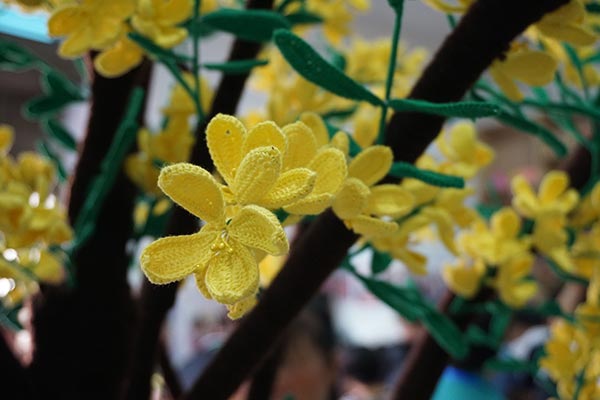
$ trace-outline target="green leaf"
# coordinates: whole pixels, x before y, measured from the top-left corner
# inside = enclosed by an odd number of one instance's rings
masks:
[[[600,4],[598,3],[589,3],[585,5],[586,11],[593,13],[600,14]]]
[[[202,16],[200,23],[206,24],[215,29],[233,34],[237,37],[248,41],[259,42],[268,42],[272,38],[274,30],[283,29],[290,29],[291,25],[285,17],[273,11],[265,10],[241,10],[224,8]]]
[[[388,102],[390,107],[399,112],[418,112],[443,116],[447,117],[470,118],[471,119],[498,115],[501,109],[495,104],[477,101],[470,101],[446,103],[434,103],[422,100],[406,99],[393,99]]]
[[[533,135],[536,136],[550,147],[558,157],[564,157],[567,153],[567,147],[560,141],[556,137],[551,131],[540,125],[519,116],[511,114],[503,110],[497,117],[502,122],[514,128]]]
[[[468,355],[469,349],[469,345],[463,334],[455,323],[451,319],[430,307],[424,315],[421,321],[431,335],[442,348],[455,359],[462,359]]]
[[[373,253],[371,263],[371,268],[372,274],[378,274],[384,272],[388,268],[391,263],[393,259],[388,253],[379,251],[373,247]]]
[[[43,122],[43,128],[47,133],[51,137],[55,139],[60,143],[66,148],[70,150],[77,150],[77,144],[75,140],[72,136],[61,123],[53,119],[49,119]]]
[[[42,77],[42,87],[45,95],[33,99],[26,103],[24,107],[25,113],[31,117],[38,118],[50,114],[55,113],[66,105],[72,102],[81,101],[85,99],[78,87],[70,81],[63,75],[56,71],[52,70],[47,70]]]
[[[360,101],[366,101],[376,106],[383,106],[384,102],[364,87],[347,76],[340,70],[326,61],[307,43],[302,39],[287,30],[277,30],[274,35],[274,42],[284,57],[295,70],[306,79],[322,88],[327,90],[339,96]]]
[[[45,156],[52,161],[56,168],[58,176],[60,182],[66,181],[67,173],[60,159],[51,149],[46,142],[42,141],[38,141],[36,145],[38,150],[41,154]]]
[[[407,177],[419,180],[431,185],[436,186],[450,188],[464,188],[465,184],[464,179],[461,177],[443,174],[441,173],[421,169],[409,163],[403,162],[395,162],[389,172],[389,175],[398,178],[403,178]]]
[[[292,26],[301,25],[314,24],[323,23],[323,18],[317,14],[312,13],[305,11],[301,11],[294,13],[284,16]]]
[[[392,308],[407,320],[411,322],[414,322],[422,318],[427,308],[424,304],[420,293],[416,290],[412,288],[405,288],[393,285],[384,281],[368,278],[360,275],[354,271],[354,274],[366,287],[370,292],[386,304]]]
[[[37,67],[43,64],[39,59],[28,51],[23,47],[15,43],[4,40],[0,40],[0,69],[10,71],[22,71]]]
[[[223,72],[225,74],[244,74],[250,72],[254,67],[267,65],[269,60],[257,60],[252,59],[248,60],[244,60],[232,61],[221,63],[205,63],[201,66],[209,70],[215,70]]]
[[[0,326],[4,326],[4,327],[13,331],[19,331],[25,328],[21,324],[18,319],[18,315],[19,311],[23,306],[19,306],[8,309],[0,304]]]
[[[177,60],[177,55],[172,51],[159,46],[149,39],[135,32],[128,33],[129,38],[141,47],[148,53],[153,56],[162,60]]]

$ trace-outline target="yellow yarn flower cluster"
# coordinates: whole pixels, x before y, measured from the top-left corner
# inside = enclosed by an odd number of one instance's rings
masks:
[[[415,179],[404,179],[398,187],[413,198],[413,204],[406,215],[395,222],[400,227],[389,235],[379,236],[370,240],[376,249],[389,253],[395,258],[404,263],[414,274],[427,274],[426,266],[427,260],[424,255],[411,249],[419,240],[433,225],[436,229],[437,235],[448,250],[456,254],[455,229],[468,227],[476,218],[476,212],[465,205],[465,200],[473,194],[473,190],[469,188],[460,189],[436,187]],[[472,123],[461,122],[442,132],[434,142],[444,158],[437,160],[426,154],[415,163],[421,169],[459,176],[469,180],[482,168],[489,164],[493,158],[493,151],[477,138],[475,127]]]
[[[482,285],[487,285],[496,289],[501,299],[511,307],[523,307],[536,292],[537,284],[529,279],[535,255],[540,255],[565,272],[585,279],[591,279],[593,274],[600,266],[597,249],[600,242],[600,185],[595,186],[589,195],[580,200],[578,192],[569,187],[569,178],[563,171],[550,171],[543,178],[536,193],[524,177],[520,175],[514,177],[512,181],[513,200],[511,208],[507,207],[495,212],[489,223],[477,217],[467,230],[461,233],[458,240],[458,248],[461,258],[454,266],[447,266],[444,272],[445,281],[453,291],[465,297],[473,297]]]
[[[48,33],[54,37],[66,37],[59,47],[59,54],[66,58],[78,57],[91,50],[95,50],[101,52],[93,61],[97,71],[107,77],[119,76],[138,65],[143,59],[143,50],[127,37],[127,33],[134,31],[148,38],[161,47],[171,48],[183,42],[187,36],[187,30],[179,25],[192,16],[193,0],[78,0],[61,2],[54,10],[48,22]]]
[[[577,400],[590,400],[600,398],[600,343],[597,338],[600,331],[600,269],[596,269],[588,290],[586,301],[578,306],[575,312],[575,321],[556,320],[551,326],[551,335],[545,346],[545,355],[540,361],[540,366],[556,384],[558,394],[560,399],[573,399],[578,392]]]
[[[33,152],[23,152],[15,159],[7,153],[12,145],[14,134],[12,128],[6,125],[0,125],[0,278],[11,278],[19,285],[39,281],[53,283],[61,282],[65,276],[61,259],[50,251],[50,247],[62,244],[70,240],[72,236],[72,231],[68,224],[65,210],[57,201],[52,192],[55,182],[55,170],[50,161]]]

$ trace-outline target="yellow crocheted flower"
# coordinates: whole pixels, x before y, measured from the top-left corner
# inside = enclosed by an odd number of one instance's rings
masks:
[[[126,27],[124,23],[135,11],[135,0],[84,0],[76,3],[69,3],[59,6],[53,13],[48,22],[48,32],[52,37],[68,37],[59,47],[59,54],[64,57],[71,58],[80,56],[90,49],[103,50],[114,44]]]
[[[444,0],[424,0],[424,2],[436,10],[441,11],[447,13],[463,13],[473,4],[475,0],[457,0],[453,2],[448,2]]]
[[[477,294],[480,288],[486,272],[486,267],[482,259],[476,259],[470,266],[465,259],[460,259],[454,264],[445,266],[442,272],[443,279],[450,289],[455,293],[466,298],[472,298]]]
[[[110,78],[120,76],[139,65],[142,61],[144,56],[143,50],[134,42],[129,39],[127,35],[128,31],[124,29],[117,41],[110,47],[100,53],[94,60],[94,68],[102,75]]]
[[[584,3],[580,0],[572,0],[557,10],[544,16],[535,26],[540,33],[548,37],[572,44],[578,46],[585,46],[594,44],[597,38],[596,34],[585,26],[586,12]]]
[[[234,205],[255,204],[273,210],[279,209],[306,197],[318,183],[318,175],[311,170],[297,163],[295,156],[302,155],[301,143],[296,143],[294,137],[287,131],[287,135],[272,122],[264,122],[254,126],[247,133],[243,124],[233,116],[219,114],[211,120],[206,131],[206,138],[210,154],[218,171],[228,186],[223,188],[227,204]]]
[[[185,40],[187,36],[187,30],[179,25],[186,20],[190,18],[193,10],[193,0],[137,0],[137,12],[132,17],[131,22],[134,29],[150,39],[159,46],[166,48],[170,48],[179,44]]]
[[[468,178],[472,178],[481,168],[490,164],[494,156],[493,150],[485,144],[477,140],[477,132],[475,126],[472,122],[461,122],[456,124],[450,129],[441,133],[435,141],[436,144],[448,161],[441,164],[440,168],[443,172]]]
[[[513,194],[513,206],[521,215],[534,219],[548,213],[557,213],[565,215],[575,208],[580,197],[575,189],[569,189],[569,177],[565,172],[559,171],[551,171],[545,175],[540,184],[537,197],[532,188],[523,175],[514,176],[511,183]]]
[[[495,282],[495,286],[502,301],[508,305],[515,308],[521,308],[537,293],[538,285],[536,281],[525,279],[530,275],[534,260],[533,256],[528,253],[522,253],[499,265],[497,275]]]
[[[195,274],[198,286],[204,295],[225,304],[233,305],[252,296],[257,292],[259,280],[259,272],[254,250],[274,255],[280,255],[288,252],[289,245],[284,231],[274,214],[264,208],[254,205],[244,205],[233,217],[227,218],[225,210],[226,206],[222,188],[208,171],[185,162],[165,167],[159,177],[159,186],[171,199],[189,212],[207,222],[197,234],[167,237],[157,240],[144,249],[141,256],[141,267],[150,281],[157,284],[164,284],[182,279],[191,274]]]
[[[350,163],[348,167],[348,178],[344,183],[342,187],[335,197],[332,207],[335,214],[344,221],[347,227],[359,234],[369,237],[373,237],[391,234],[398,229],[397,223],[383,218],[399,218],[412,210],[415,201],[410,193],[398,185],[390,184],[374,185],[389,173],[393,160],[393,154],[390,148],[385,146],[371,146],[359,153]]]

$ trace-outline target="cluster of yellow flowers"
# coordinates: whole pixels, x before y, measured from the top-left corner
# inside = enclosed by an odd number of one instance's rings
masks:
[[[23,152],[16,160],[8,154],[13,142],[14,134],[12,128],[6,125],[0,125],[0,277],[12,279],[23,289],[36,281],[56,283],[64,280],[63,260],[49,250],[51,246],[63,244],[71,239],[72,231],[68,224],[65,210],[56,200],[52,192],[55,181],[55,169],[50,161],[33,152]]]
[[[206,133],[210,154],[222,180],[222,184],[204,169],[187,163],[172,164],[162,169],[158,178],[158,186],[170,199],[207,223],[198,234],[163,238],[154,242],[143,251],[141,259],[142,268],[150,282],[161,284],[177,281],[193,273],[203,294],[228,306],[232,319],[241,316],[255,304],[260,278],[258,264],[266,255],[279,256],[287,254],[289,245],[282,226],[298,222],[303,216],[320,214],[329,207],[349,228],[377,246],[391,253],[417,272],[424,273],[424,259],[406,248],[410,232],[433,223],[438,224],[446,242],[452,247],[454,222],[464,223],[463,219],[468,212],[462,203],[471,191],[455,189],[441,189],[408,179],[401,184],[377,184],[388,174],[393,163],[391,148],[379,145],[368,146],[352,158],[349,154],[350,138],[341,130],[330,138],[325,122],[316,113],[303,113],[298,121],[279,127],[271,121],[259,123],[248,129],[234,117],[220,114],[210,121]],[[449,160],[436,165],[438,171],[461,171],[469,176],[492,159],[488,147],[478,142],[472,124],[460,124],[440,138],[440,147]],[[416,210],[415,215],[402,219]]]
[[[544,86],[552,81],[559,66],[563,65],[566,78],[572,83],[582,86],[581,78],[572,60],[568,55],[562,43],[566,43],[574,47],[575,51],[581,56],[589,55],[598,36],[597,29],[599,22],[597,15],[586,10],[586,4],[592,2],[584,0],[571,0],[568,4],[545,16],[538,22],[530,27],[523,36],[515,41],[503,58],[495,61],[490,68],[489,72],[492,78],[510,100],[517,101],[522,100],[524,96],[518,85],[519,82],[531,86]],[[444,0],[423,0],[437,10],[448,13],[463,13],[473,4],[474,0],[459,0],[455,3],[451,3]],[[583,71],[588,84],[596,84],[600,81],[600,77],[595,69],[590,66],[585,66]]]
[[[540,361],[540,367],[545,370],[556,384],[559,399],[569,399],[592,400],[600,397],[600,344],[598,337],[600,330],[600,270],[596,268],[589,286],[586,301],[578,306],[575,312],[573,322],[560,319],[553,322],[550,329],[551,336],[545,345],[545,355]]]
[[[91,50],[100,52],[94,61],[95,69],[106,77],[118,76],[137,66],[143,59],[143,50],[126,36],[130,32],[136,32],[148,38],[163,48],[171,48],[183,42],[188,36],[187,30],[179,25],[191,17],[193,10],[193,0],[63,0],[54,8],[48,23],[49,35],[56,37],[67,37],[60,45],[59,53],[62,57],[76,58]]]
[[[569,179],[565,172],[551,170],[542,181],[537,195],[523,176],[517,176],[512,180],[513,204],[496,212],[491,218],[489,224],[480,217],[476,219],[469,229],[461,234],[458,240],[461,258],[456,265],[447,267],[444,272],[447,283],[455,292],[465,297],[473,297],[482,285],[488,285],[497,289],[500,297],[505,303],[513,307],[523,307],[537,292],[537,284],[529,279],[536,255],[541,255],[566,273],[585,279],[590,279],[596,269],[600,267],[597,249],[599,243],[600,185],[596,185],[589,195],[580,200],[578,192],[569,188]]]
[[[159,132],[154,133],[145,127],[139,130],[137,135],[138,149],[137,153],[130,155],[125,161],[125,171],[128,176],[145,194],[154,198],[155,202],[154,214],[161,214],[171,206],[157,185],[161,165],[188,161],[195,139],[191,125],[191,118],[196,115],[196,106],[194,101],[181,85],[177,84],[172,88],[168,105],[161,110],[165,121],[164,128]],[[203,110],[208,110],[213,94],[208,82],[201,78],[200,87]],[[147,204],[139,203],[136,208],[136,225],[142,225],[146,221],[149,211]],[[184,73],[183,78],[192,87],[194,77],[189,73]]]

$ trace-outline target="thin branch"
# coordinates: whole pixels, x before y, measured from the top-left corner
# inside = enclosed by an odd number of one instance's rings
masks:
[[[307,302],[311,299],[328,276],[334,271],[344,258],[348,249],[358,239],[328,210],[314,222],[307,233],[292,250],[287,263],[251,313],[247,316],[184,398],[189,400],[200,398],[226,398],[234,392],[246,377],[250,375],[272,346],[278,342],[284,330]],[[413,90],[411,97],[433,101],[448,101],[460,99],[489,65],[508,48],[511,41],[529,25],[548,12],[567,2],[567,0],[552,0],[541,2],[537,0],[480,0],[463,19],[460,26],[445,42]],[[392,147],[397,159],[413,163],[440,131],[444,119],[416,113],[396,113],[387,128],[387,144]]]
[[[36,299],[33,320],[35,339],[34,358],[30,368],[37,388],[48,398],[74,399],[85,398],[118,398],[125,370],[129,360],[134,311],[126,276],[129,260],[126,250],[126,244],[132,233],[132,218],[135,186],[121,171],[101,208],[97,225],[91,237],[74,255],[72,260],[76,268],[75,288],[49,287]],[[137,85],[146,86],[149,80],[150,64],[147,60],[138,68],[118,78],[108,79],[97,75],[93,77],[91,107],[86,137],[74,177],[69,205],[69,218],[75,220],[84,202],[91,182],[97,174],[123,116],[132,89]]]

